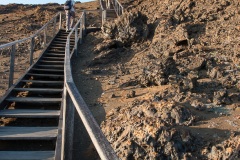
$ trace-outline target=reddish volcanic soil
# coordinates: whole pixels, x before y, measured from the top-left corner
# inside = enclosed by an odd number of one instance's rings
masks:
[[[101,31],[87,34],[78,54],[72,61],[74,80],[80,92],[116,153],[122,159],[210,159],[214,160],[229,159],[240,159],[240,92],[240,59],[240,2],[236,0],[229,1],[225,0],[195,0],[178,1],[167,0],[157,1],[153,0],[143,1],[120,0],[125,8],[125,13],[115,20],[110,19],[103,26]],[[31,34],[39,28],[56,13],[63,8],[57,4],[38,6],[13,5],[0,6],[1,43],[6,43]],[[97,155],[86,133],[81,127],[75,127],[74,155],[76,159],[82,157],[77,153],[79,148],[82,155],[89,156],[85,159],[97,159]],[[102,18],[96,13],[91,13],[87,19],[88,25],[92,27],[100,27],[99,22]],[[95,9],[99,7],[97,2],[77,3],[77,10],[88,9]],[[7,62],[1,62],[1,67],[7,65]],[[11,16],[17,13],[18,16]]]

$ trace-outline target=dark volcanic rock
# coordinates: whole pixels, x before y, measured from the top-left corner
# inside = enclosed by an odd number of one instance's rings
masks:
[[[230,104],[231,102],[229,97],[228,96],[228,91],[225,89],[224,89],[214,92],[213,103],[217,105],[224,104]]]
[[[114,39],[120,42],[124,45],[130,46],[129,45],[133,42],[138,42],[146,39],[148,35],[148,28],[146,20],[147,22],[147,17],[143,15],[139,12],[134,13],[128,12],[130,13],[125,13],[123,16],[119,17],[115,23],[105,23],[103,27],[102,26],[102,31],[105,36],[109,38]]]
[[[108,119],[101,124],[103,131],[114,148],[118,155],[122,159],[178,159],[183,157],[183,155],[194,150],[195,149],[194,142],[194,138],[189,131],[183,128],[179,128],[179,129],[171,127],[171,125],[188,125],[192,123],[193,117],[191,114],[191,112],[184,107],[171,102],[152,103],[145,101],[139,102],[131,107],[124,108],[119,110],[113,110],[107,115]]]

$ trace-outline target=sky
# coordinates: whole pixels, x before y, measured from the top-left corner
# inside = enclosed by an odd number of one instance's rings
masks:
[[[65,3],[66,0],[0,0],[0,5],[5,5],[11,3],[26,4],[40,4],[53,3],[57,3],[61,4]],[[84,2],[95,1],[93,0],[75,0],[75,2],[77,1]]]

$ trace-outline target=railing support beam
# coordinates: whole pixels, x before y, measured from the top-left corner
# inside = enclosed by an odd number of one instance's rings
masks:
[[[46,29],[44,29],[44,47],[46,47],[47,43],[47,36]]]
[[[87,11],[83,10],[83,16],[82,20],[83,28],[83,36],[87,35],[86,34],[86,12]]]
[[[56,33],[56,16],[54,19],[53,32],[53,37]]]
[[[9,78],[9,82],[8,86],[9,88],[13,85],[14,73],[14,68],[15,58],[16,44],[14,44],[13,46],[12,44],[10,59],[10,69]]]
[[[33,63],[33,59],[34,45],[34,37],[32,37],[30,43],[30,67]]]
[[[78,51],[78,31],[76,26],[75,29],[75,49],[74,47],[75,51],[74,50],[75,53],[77,57]]]
[[[61,29],[62,23],[62,13],[60,13],[59,22],[59,29]]]
[[[63,142],[62,149],[61,158],[62,160],[66,159],[68,160],[72,160],[73,142],[74,124],[74,118],[75,108],[69,95],[65,87],[64,90],[64,97],[63,114],[63,128],[62,132],[63,138],[62,144]]]

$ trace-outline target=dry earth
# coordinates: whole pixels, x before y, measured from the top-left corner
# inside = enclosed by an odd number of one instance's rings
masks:
[[[59,4],[55,3],[50,3],[43,5],[28,5],[18,4],[0,5],[0,24],[1,28],[0,33],[0,45],[25,38],[33,34],[51,19],[52,19],[54,15],[61,11],[63,13],[63,6]],[[15,59],[15,69],[14,82],[22,75],[29,66],[30,41],[27,41],[18,45],[17,44]],[[8,80],[10,64],[10,58],[11,48],[0,49],[0,97],[4,94],[8,86]],[[77,18],[81,15],[81,10],[95,10],[99,8],[99,4],[96,1],[84,3],[76,2]],[[98,27],[99,23],[99,12],[88,13],[87,19],[88,17],[89,21],[87,22],[87,26]],[[43,47],[43,36],[39,36],[35,37],[35,50],[36,52],[34,56],[35,61],[41,51],[42,51]],[[65,18],[63,15],[63,28],[65,24]],[[97,20],[91,18],[96,16]]]
[[[210,159],[214,160],[231,159],[240,159],[240,136],[239,132],[240,118],[240,82],[240,62],[239,58],[240,52],[240,2],[236,0],[229,1],[225,0],[213,0],[209,1],[201,0],[185,0],[178,1],[166,0],[160,1],[150,0],[146,1],[142,0],[135,1],[127,0],[121,0],[126,9],[125,14],[116,20],[105,24],[101,32],[89,33],[81,46],[77,57],[73,59],[73,68],[74,78],[79,90],[112,146],[121,159]],[[78,139],[74,144],[76,148],[82,146],[89,148],[81,154],[90,156],[85,159],[97,159],[93,148],[89,140],[84,138],[84,142]],[[87,137],[80,128],[76,128],[75,135],[79,133]]]

